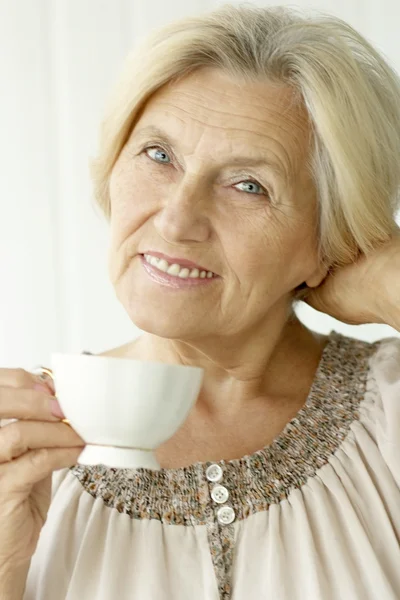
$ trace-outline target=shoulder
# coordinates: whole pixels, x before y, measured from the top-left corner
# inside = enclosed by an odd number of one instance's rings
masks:
[[[386,417],[388,432],[395,433],[400,447],[400,338],[396,337],[385,338],[375,343],[375,350],[370,358],[369,365],[369,389],[375,392],[377,407],[382,410]]]
[[[375,343],[375,351],[371,358],[371,366],[376,374],[382,375],[385,380],[396,380],[400,378],[400,337],[388,337],[390,338],[385,338]]]
[[[376,343],[376,348],[370,359],[370,367],[366,399],[372,407],[374,427],[374,436],[387,465],[394,476],[397,483],[400,488],[400,338],[396,337],[382,339]]]

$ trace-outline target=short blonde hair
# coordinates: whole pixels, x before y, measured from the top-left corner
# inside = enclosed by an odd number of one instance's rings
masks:
[[[312,132],[312,149],[308,165],[316,188],[319,208],[317,237],[319,257],[324,265],[331,268],[352,262],[361,253],[367,253],[386,240],[397,230],[395,218],[399,207],[400,159],[400,79],[388,62],[362,35],[341,19],[315,11],[309,13],[291,8],[246,5],[235,6],[227,4],[217,10],[172,22],[152,33],[128,56],[118,81],[109,100],[100,132],[98,155],[90,162],[95,199],[106,217],[110,218],[109,180],[114,165],[146,101],[163,85],[177,81],[197,69],[204,67],[217,67],[234,77],[250,80],[280,82],[291,86],[308,111]],[[303,290],[296,298],[307,295]]]

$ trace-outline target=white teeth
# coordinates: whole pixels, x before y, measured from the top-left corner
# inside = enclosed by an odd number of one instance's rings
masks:
[[[161,271],[167,272],[169,266],[168,262],[164,259],[160,259],[156,265],[158,269],[163,270]]]
[[[203,271],[199,272],[199,269],[196,268],[190,269],[186,267],[182,267],[178,264],[175,263],[171,265],[164,259],[159,259],[151,255],[145,254],[144,257],[147,262],[162,271],[174,276],[177,276],[183,279],[190,278],[212,278],[214,274],[210,271]]]
[[[168,267],[167,272],[168,274],[175,275],[175,276],[178,275],[181,269],[181,267],[177,264],[172,264],[172,265]]]
[[[150,256],[149,259],[150,264],[154,265],[152,266],[157,266],[158,264],[158,259],[156,257]]]
[[[188,278],[190,273],[190,270],[188,268],[184,268],[179,272],[178,276],[181,278]]]

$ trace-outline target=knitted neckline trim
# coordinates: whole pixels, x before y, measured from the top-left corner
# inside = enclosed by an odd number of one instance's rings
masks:
[[[199,462],[183,467],[153,471],[149,469],[118,469],[97,465],[93,466],[77,465],[71,468],[71,472],[93,497],[102,499],[105,504],[138,519],[153,518],[170,523],[193,525],[205,524],[215,518],[213,502],[210,498],[210,489],[214,486],[206,479],[205,470],[212,464],[218,464],[224,473],[221,483],[229,490],[230,499],[229,504],[235,509],[236,519],[242,519],[255,512],[268,509],[270,505],[286,499],[291,491],[301,486],[325,464],[347,436],[352,422],[359,417],[358,409],[365,393],[369,359],[379,342],[371,343],[347,337],[332,330],[325,345],[306,402],[270,444],[255,452],[237,459]]]

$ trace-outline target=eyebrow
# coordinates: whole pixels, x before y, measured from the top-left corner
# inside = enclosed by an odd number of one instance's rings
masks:
[[[230,159],[224,164],[237,165],[266,166],[270,169],[286,184],[287,182],[287,177],[286,173],[279,164],[274,161],[269,160],[265,158],[256,158],[241,156],[235,156]],[[132,131],[132,139],[138,140],[143,137],[154,136],[165,140],[170,146],[174,146],[176,142],[170,135],[158,127],[151,125],[137,131],[138,132]]]

